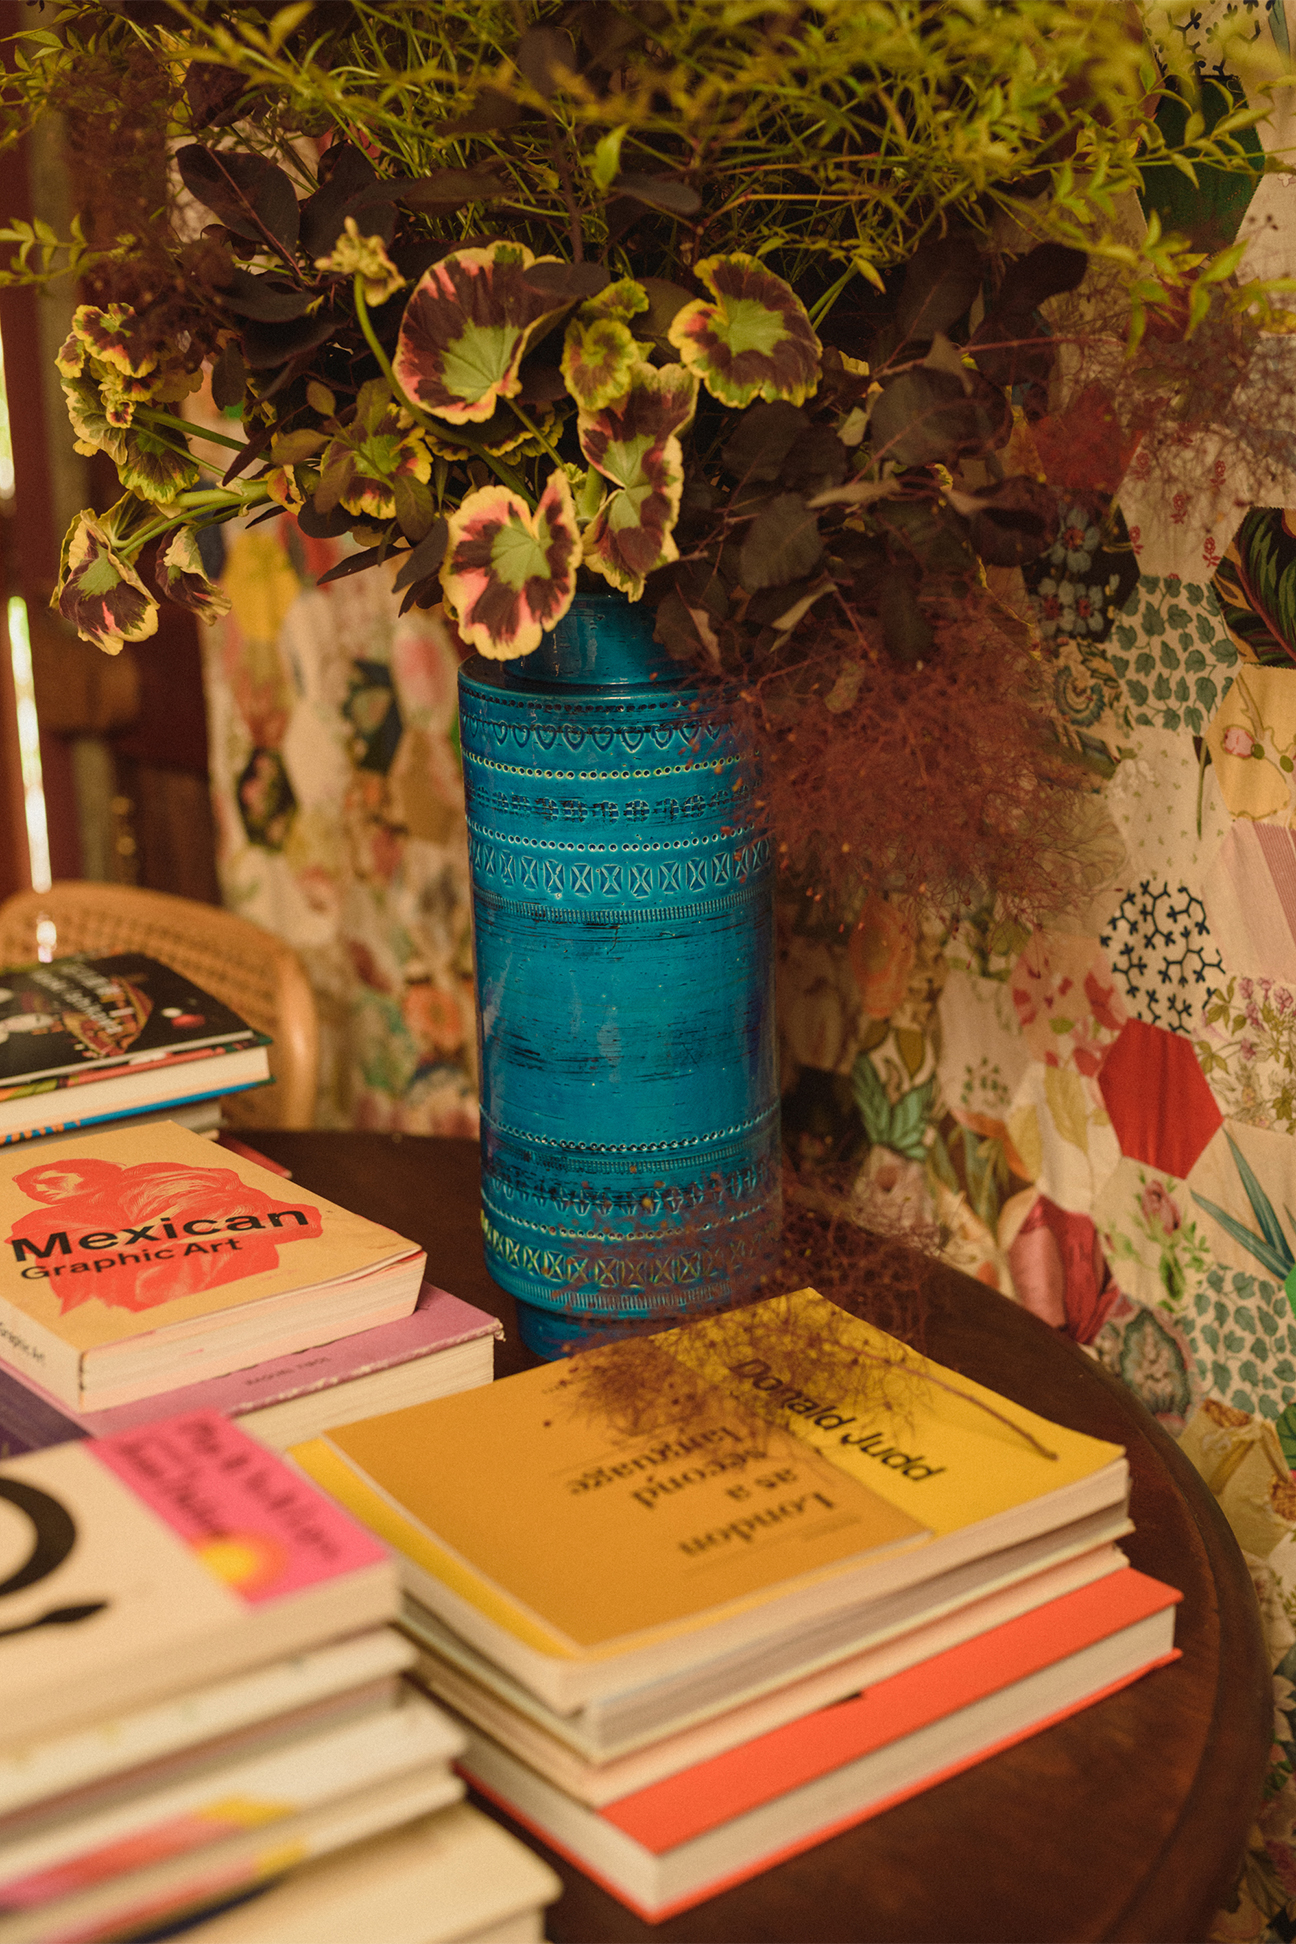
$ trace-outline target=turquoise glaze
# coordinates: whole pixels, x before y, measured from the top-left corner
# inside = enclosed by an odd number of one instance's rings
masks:
[[[523,1339],[550,1356],[627,1323],[660,1320],[731,1300],[761,1268],[778,1219],[778,1106],[774,1036],[771,842],[756,826],[753,761],[740,745],[721,693],[695,688],[652,638],[652,612],[611,595],[582,597],[534,655],[508,664],[473,658],[460,673],[460,721],[473,887],[480,1054],[484,1232],[488,1270],[518,1301]]]

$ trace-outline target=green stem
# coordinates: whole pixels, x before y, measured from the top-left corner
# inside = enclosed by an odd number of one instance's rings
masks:
[[[551,441],[514,399],[509,399],[509,404],[515,415],[527,430],[544,448],[556,465],[561,466],[562,462],[558,453]]]
[[[400,383],[374,332],[363,290],[363,278],[357,274],[354,285],[354,298],[358,320],[367,343],[392,391],[394,397],[422,428],[440,438],[447,437],[446,427],[438,425],[411,400]],[[523,498],[531,511],[535,511],[536,501],[519,475],[496,456],[463,434],[462,428],[455,427],[453,433],[454,439],[486,464],[506,486]]]
[[[208,442],[215,443],[240,452],[247,442],[209,431],[166,412],[147,407],[137,411],[136,416],[150,423],[176,429],[187,435],[198,437]]]
[[[243,494],[212,490],[196,490],[179,495],[176,503],[184,509],[184,513],[173,518],[155,521],[130,536],[133,545],[140,547],[176,527],[198,524],[189,516],[207,511],[224,515],[246,510],[269,501],[269,494],[264,491]]]

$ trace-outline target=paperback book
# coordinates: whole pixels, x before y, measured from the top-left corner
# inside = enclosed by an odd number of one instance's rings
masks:
[[[469,1804],[457,1804],[433,1816],[302,1868],[253,1901],[210,1920],[201,1933],[202,1944],[354,1944],[361,1939],[392,1944],[542,1944],[542,1911],[562,1893],[560,1879],[525,1847]]]
[[[830,1327],[859,1347],[859,1359],[885,1357],[908,1373],[902,1406],[874,1386],[834,1398],[808,1398],[791,1384],[757,1384],[749,1348],[752,1311],[654,1339],[677,1361],[706,1354],[707,1403],[683,1422],[635,1437],[600,1416],[569,1365],[558,1363],[508,1378],[469,1398],[452,1398],[338,1429],[293,1450],[300,1465],[400,1552],[405,1589],[466,1642],[560,1714],[744,1651],[776,1652],[780,1643],[808,1659],[832,1649],[821,1633],[838,1629],[837,1652],[870,1631],[870,1606],[917,1588],[909,1624],[942,1601],[941,1577],[980,1561],[993,1582],[996,1555],[1086,1521],[1124,1520],[1129,1474],[1120,1448],[1046,1422],[804,1292],[772,1302],[793,1309],[805,1331]]]
[[[104,1410],[74,1413],[30,1377],[0,1362],[0,1459],[80,1437],[108,1437],[161,1417],[210,1408],[236,1419],[260,1441],[279,1451],[337,1425],[492,1381],[494,1344],[503,1331],[498,1319],[426,1283],[411,1316],[191,1385]]]
[[[77,956],[0,972],[0,1142],[20,1140],[176,1103],[221,1095],[268,1081],[267,1041],[229,1008],[167,966],[142,954],[128,953],[92,959]]]
[[[1110,1575],[845,1699],[597,1809],[578,1801],[495,1740],[470,1727],[462,1770],[477,1787],[650,1922],[673,1915],[1008,1748],[1173,1659],[1174,1608],[1180,1594],[1130,1569]]]
[[[0,1466],[0,1637],[4,1640],[6,1688],[0,1723],[0,1761],[25,1748],[233,1676],[325,1641],[390,1621],[397,1609],[396,1577],[387,1552],[368,1532],[285,1463],[216,1412],[201,1412],[156,1423],[111,1439],[69,1443]]]
[[[108,1409],[407,1317],[417,1303],[425,1253],[394,1232],[291,1185],[237,1154],[220,1151],[189,1130],[165,1121],[62,1140],[46,1157],[38,1146],[0,1150],[0,1356],[73,1412]]]

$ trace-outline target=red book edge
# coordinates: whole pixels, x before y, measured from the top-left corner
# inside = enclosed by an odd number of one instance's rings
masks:
[[[1181,1650],[1175,1648],[1102,1688],[1063,1707],[1053,1713],[886,1796],[727,1873],[665,1905],[654,1909],[641,1904],[497,1791],[478,1779],[464,1760],[455,1765],[473,1788],[643,1920],[654,1925],[692,1908],[916,1796],[1059,1723],[1127,1687],[1147,1673],[1181,1658]]]
[[[818,1777],[922,1729],[1073,1655],[1180,1600],[1180,1593],[1130,1568],[1090,1583],[902,1671],[847,1700],[822,1708],[615,1801],[598,1811],[607,1822],[657,1854],[663,1853]]]

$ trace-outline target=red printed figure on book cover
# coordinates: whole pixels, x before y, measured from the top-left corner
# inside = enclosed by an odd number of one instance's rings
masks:
[[[276,1201],[229,1170],[149,1161],[126,1166],[96,1158],[62,1155],[15,1177],[15,1185],[39,1207],[13,1223],[7,1242],[26,1265],[23,1273],[50,1279],[64,1315],[93,1296],[110,1306],[140,1312],[175,1299],[279,1267],[278,1245],[321,1235],[321,1211],[311,1204]]]

